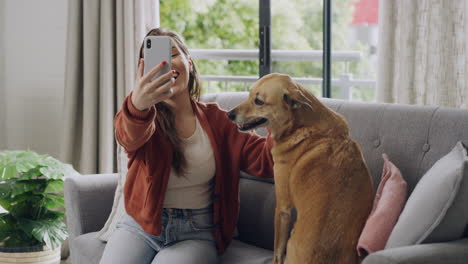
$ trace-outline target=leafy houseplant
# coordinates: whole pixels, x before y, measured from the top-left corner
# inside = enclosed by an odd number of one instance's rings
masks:
[[[63,163],[47,155],[40,155],[32,151],[27,151],[0,151],[0,206],[8,211],[0,214],[0,251],[18,251],[22,248],[35,248],[40,252],[46,246],[51,249],[56,249],[68,236],[63,219],[65,214],[57,209],[64,206],[63,189],[63,177],[78,173],[69,165]]]

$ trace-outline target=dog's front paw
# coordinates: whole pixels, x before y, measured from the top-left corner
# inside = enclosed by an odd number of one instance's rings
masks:
[[[283,264],[284,260],[284,258],[283,254],[279,254],[275,255],[273,260],[273,264]]]

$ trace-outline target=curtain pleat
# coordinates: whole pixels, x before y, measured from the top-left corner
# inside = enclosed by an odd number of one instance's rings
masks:
[[[112,173],[117,171],[116,164],[116,142],[114,136],[113,120],[125,97],[133,89],[138,53],[138,48],[147,29],[156,25],[155,19],[159,13],[157,0],[69,0],[66,62],[64,92],[64,106],[63,110],[64,126],[61,141],[61,160],[72,164],[81,174],[106,173]],[[146,10],[140,17],[141,10]]]
[[[428,0],[397,0],[393,1],[379,0],[379,32],[378,55],[379,67],[377,77],[377,100],[383,102],[428,105],[437,105],[451,107],[468,108],[468,58],[467,54],[468,40],[468,0],[452,1]]]

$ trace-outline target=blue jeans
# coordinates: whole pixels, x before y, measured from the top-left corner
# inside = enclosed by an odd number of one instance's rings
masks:
[[[160,236],[155,236],[145,232],[133,218],[127,215],[123,218],[110,238],[106,246],[100,264],[179,264],[218,263],[219,260],[217,254],[216,246],[212,230],[214,228],[212,207],[201,209],[170,209],[164,208],[162,214],[162,230]]]

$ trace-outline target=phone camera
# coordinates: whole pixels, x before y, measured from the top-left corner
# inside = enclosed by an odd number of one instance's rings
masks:
[[[151,48],[151,41],[149,38],[146,43],[146,45],[148,49]]]

